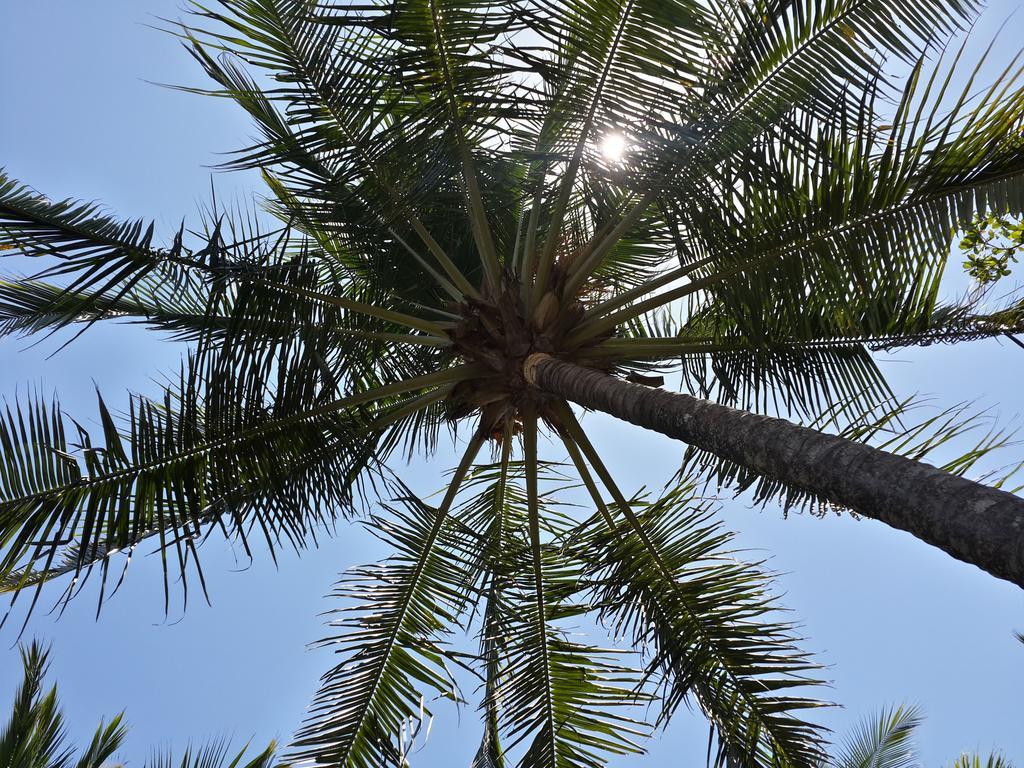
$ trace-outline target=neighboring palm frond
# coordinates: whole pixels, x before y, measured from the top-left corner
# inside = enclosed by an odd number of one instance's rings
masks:
[[[1013,764],[1006,758],[1003,755],[994,753],[983,759],[980,755],[974,754],[965,754],[960,756],[951,764],[951,768],[1013,768]]]
[[[923,764],[914,749],[913,738],[923,719],[915,707],[899,706],[886,709],[873,718],[866,719],[847,737],[838,753],[823,765],[827,768],[917,768]],[[963,754],[952,763],[950,768],[1013,768],[1012,763],[998,753],[994,753],[983,759],[979,754]]]
[[[123,742],[127,731],[119,714],[106,725],[101,722],[87,747],[75,761],[74,749],[66,745],[66,735],[63,716],[58,703],[56,686],[44,691],[43,679],[48,669],[49,651],[35,641],[21,649],[23,679],[16,691],[9,719],[0,733],[0,764],[8,768],[101,768]]]
[[[175,758],[172,752],[158,750],[145,762],[145,768],[288,768],[287,764],[275,761],[276,745],[272,740],[264,750],[251,758],[246,759],[245,754],[248,750],[248,744],[233,756],[229,751],[228,743],[223,740],[210,742],[196,747],[190,745],[186,747],[180,758]]]
[[[913,733],[923,720],[920,714],[914,707],[896,707],[883,711],[877,718],[864,720],[846,740],[838,756],[829,763],[837,768],[915,768],[919,765],[912,741]]]

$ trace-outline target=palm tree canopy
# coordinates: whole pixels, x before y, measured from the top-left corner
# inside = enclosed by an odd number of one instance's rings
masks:
[[[919,711],[916,707],[899,706],[886,709],[874,717],[866,719],[845,739],[841,747],[827,763],[828,768],[916,768],[922,764],[916,750],[913,740],[923,720]],[[964,753],[951,762],[952,768],[1013,768],[1013,764],[999,753],[991,753],[986,759],[975,753]]]
[[[27,647],[20,646],[24,678],[14,694],[8,722],[0,733],[0,767],[9,768],[104,768],[123,743],[127,734],[122,713],[113,718],[108,725],[101,722],[87,747],[74,759],[75,750],[66,744],[64,721],[57,695],[57,686],[44,690],[43,680],[48,671],[50,650],[34,640]],[[156,751],[146,763],[146,768],[288,768],[285,764],[274,761],[275,745],[272,741],[266,749],[251,759],[244,759],[247,747],[234,755],[230,754],[226,742],[216,741],[196,748],[188,746],[178,760],[169,752]]]
[[[764,570],[737,560],[694,483],[709,478],[792,504],[818,504],[817,497],[692,447],[679,482],[657,495],[621,490],[567,401],[529,385],[522,366],[531,354],[546,353],[593,370],[645,380],[678,369],[691,390],[725,405],[779,413],[919,460],[975,422],[966,411],[905,424],[908,403],[895,399],[871,351],[1024,331],[1024,303],[1012,299],[995,311],[939,302],[939,287],[954,234],[972,215],[1024,215],[1024,91],[1017,62],[985,88],[955,83],[962,56],[943,44],[969,24],[978,7],[972,0],[512,0],[400,0],[337,4],[321,0],[219,0],[174,30],[215,84],[208,93],[233,99],[253,117],[260,139],[236,153],[228,168],[258,168],[268,188],[267,216],[213,214],[159,243],[152,223],[116,220],[94,204],[55,200],[0,174],[0,248],[46,262],[32,279],[0,281],[0,333],[42,333],[114,319],[138,322],[190,342],[191,352],[160,398],[134,397],[123,415],[99,399],[99,429],[91,433],[42,397],[19,402],[0,419],[0,583],[15,596],[59,576],[98,574],[104,591],[120,554],[152,539],[172,576],[202,584],[198,544],[215,530],[250,547],[306,546],[323,525],[357,515],[395,550],[392,559],[343,576],[332,644],[343,658],[326,676],[291,755],[317,764],[361,767],[402,764],[431,697],[459,698],[451,668],[467,664],[482,676],[483,735],[476,766],[601,767],[610,756],[640,752],[649,729],[643,706],[665,724],[684,701],[699,708],[712,724],[715,762],[764,768],[818,765],[824,758],[822,729],[809,718],[818,671],[776,609]],[[392,471],[396,457],[431,454],[445,429],[462,436],[466,451],[436,506],[417,497]],[[567,628],[594,617],[646,656],[640,669],[621,649],[579,643]],[[942,468],[962,474],[1007,437],[996,432]],[[538,433],[548,430],[563,443],[571,472],[538,456]],[[451,649],[454,629],[477,632],[481,647],[470,659]],[[581,481],[591,506],[581,515],[558,501]]]
[[[121,715],[114,717],[109,724],[100,723],[91,741],[76,760],[74,749],[66,744],[64,720],[58,701],[56,684],[48,690],[44,689],[43,680],[48,668],[49,651],[35,641],[21,649],[23,678],[15,693],[8,720],[0,733],[0,767],[9,768],[101,768],[122,744],[126,734]]]

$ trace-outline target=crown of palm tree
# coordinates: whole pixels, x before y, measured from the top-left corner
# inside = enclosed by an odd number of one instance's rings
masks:
[[[913,740],[917,730],[923,721],[921,714],[915,707],[898,706],[885,709],[874,717],[864,720],[844,741],[841,747],[825,764],[830,768],[915,768],[921,765]],[[1013,768],[1012,763],[998,753],[992,753],[983,760],[980,754],[963,753],[950,765],[955,768]]]
[[[366,521],[396,552],[387,563],[356,569],[338,584],[340,664],[329,672],[293,748],[295,758],[342,766],[404,765],[409,723],[421,720],[423,696],[457,697],[450,666],[469,663],[481,675],[484,730],[477,768],[601,766],[609,755],[640,751],[647,728],[630,708],[653,699],[658,723],[692,701],[713,724],[718,762],[750,766],[815,765],[822,761],[822,731],[802,714],[820,703],[793,688],[814,683],[815,666],[776,615],[764,573],[737,560],[692,483],[702,476],[793,504],[845,501],[704,446],[692,447],[679,483],[659,496],[630,495],[619,487],[562,393],[542,383],[551,360],[612,382],[619,373],[645,384],[680,366],[691,389],[721,404],[792,415],[816,428],[918,459],[974,423],[965,410],[897,427],[910,406],[893,398],[870,350],[1024,331],[1024,303],[982,314],[972,304],[940,305],[938,292],[953,233],[978,210],[1019,215],[1024,209],[1024,96],[1016,63],[986,89],[953,84],[960,55],[938,52],[977,12],[970,0],[511,0],[410,0],[340,4],[317,0],[222,0],[176,30],[218,88],[250,113],[261,134],[228,167],[261,169],[274,219],[215,214],[161,246],[145,222],[117,222],[89,203],[55,202],[0,176],[0,246],[54,261],[32,280],[0,282],[0,330],[36,333],[113,318],[144,323],[192,343],[192,353],[161,399],[135,398],[120,421],[99,401],[102,436],[93,436],[40,398],[9,412],[1,428],[0,575],[14,594],[64,574],[109,576],[114,554],[157,539],[171,570],[201,574],[197,544],[208,532],[302,548],[324,522],[361,513],[368,496],[385,500]],[[469,424],[465,452],[436,507],[416,497],[387,467],[391,456],[431,454],[442,432]],[[566,625],[593,616],[649,655],[643,670],[631,670],[620,654],[571,640]],[[542,429],[563,441],[573,474],[537,457]],[[594,515],[567,512],[557,494],[582,480]],[[456,627],[479,632],[480,650],[470,661],[447,642]],[[997,433],[943,469],[961,474],[1005,437]],[[1020,581],[1023,559],[989,569]]]
[[[74,761],[74,748],[67,746],[63,715],[58,698],[56,685],[44,692],[43,680],[48,670],[49,650],[34,640],[26,647],[21,647],[23,678],[15,693],[6,725],[0,733],[0,765],[8,768],[104,768],[124,742],[127,732],[122,713],[114,717],[109,724],[100,723],[88,745]],[[284,764],[274,761],[275,743],[271,743],[253,759],[243,762],[247,746],[230,760],[226,742],[220,741],[196,748],[188,746],[178,761],[170,753],[157,751],[146,763],[146,768],[228,768],[287,768]]]
[[[66,736],[63,716],[58,703],[56,685],[44,692],[43,682],[48,666],[48,651],[34,641],[26,648],[21,648],[23,679],[15,692],[9,716],[0,734],[0,765],[10,768],[100,768],[120,746],[126,734],[121,715],[114,717],[109,724],[100,723],[88,747],[74,761],[74,750],[66,745]]]

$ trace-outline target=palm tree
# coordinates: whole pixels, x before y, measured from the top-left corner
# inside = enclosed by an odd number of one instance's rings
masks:
[[[243,747],[238,753],[231,754],[225,741],[214,741],[197,747],[187,746],[180,758],[175,758],[170,751],[155,751],[143,768],[288,768],[287,764],[276,761],[276,744],[272,740],[262,752],[248,760],[245,756],[248,746]]]
[[[101,768],[120,746],[126,734],[121,715],[114,717],[109,724],[100,723],[90,743],[75,761],[74,750],[66,745],[63,716],[58,703],[56,685],[44,692],[43,682],[48,666],[48,651],[37,642],[32,642],[27,648],[21,647],[23,679],[15,694],[8,721],[0,734],[0,766],[6,768]]]
[[[912,740],[922,721],[919,711],[913,707],[900,706],[884,710],[875,717],[865,720],[848,736],[839,752],[827,762],[828,768],[914,768],[921,765]],[[983,760],[980,755],[964,753],[952,763],[951,768],[1012,768],[1012,763],[998,753],[993,753]]]
[[[74,761],[74,750],[65,745],[66,738],[56,685],[44,693],[42,684],[48,668],[49,650],[34,641],[22,649],[23,680],[15,693],[9,720],[0,735],[0,767],[9,768],[103,768],[123,743],[127,732],[126,726],[122,723],[123,713],[118,715],[105,725],[101,722],[87,748]],[[285,768],[284,764],[274,762],[275,745],[272,741],[265,750],[249,761],[242,762],[247,747],[229,759],[226,742],[219,741],[196,748],[187,747],[179,761],[168,752],[156,752],[146,764],[146,768]]]
[[[793,504],[837,504],[903,529],[1003,578],[1024,586],[1024,500],[961,477],[1006,436],[994,433],[966,455],[935,469],[920,460],[973,422],[963,411],[911,424],[872,358],[872,350],[1024,332],[1024,301],[983,313],[975,302],[941,305],[939,287],[954,231],[977,213],[1018,217],[1024,210],[1024,89],[1013,66],[983,90],[954,84],[962,56],[943,47],[977,12],[973,0],[511,0],[406,0],[343,4],[317,0],[221,0],[175,30],[215,84],[212,94],[234,98],[254,119],[261,136],[227,165],[259,169],[268,187],[267,216],[217,211],[159,245],[153,224],[116,221],[91,203],[55,202],[6,177],[0,178],[0,248],[48,262],[32,279],[0,283],[1,329],[35,334],[112,319],[140,322],[191,343],[190,355],[160,398],[135,397],[120,418],[99,398],[100,435],[92,435],[53,403],[34,397],[9,411],[0,430],[0,578],[13,595],[71,573],[67,596],[98,570],[103,597],[115,554],[156,539],[167,571],[201,576],[198,543],[215,529],[243,543],[302,547],[324,523],[361,513],[373,497],[384,501],[366,523],[396,550],[389,562],[355,570],[338,585],[340,663],[326,675],[293,756],[343,766],[402,764],[426,695],[458,697],[448,666],[468,664],[482,676],[485,734],[476,765],[504,766],[519,749],[523,766],[598,766],[611,754],[638,752],[645,727],[628,707],[656,699],[658,723],[694,701],[715,728],[718,761],[751,766],[817,765],[823,732],[802,715],[819,702],[791,689],[814,683],[815,667],[774,612],[764,572],[735,560],[693,483],[701,477]],[[571,404],[602,410],[689,443],[679,483],[657,497],[625,492],[602,460]],[[392,471],[389,459],[433,452],[442,432],[462,426],[465,451],[437,505],[418,499]],[[595,616],[650,657],[639,678],[617,654],[575,642],[564,629],[575,616]],[[480,652],[471,659],[446,643],[453,627],[479,627]],[[581,481],[594,513],[583,518],[559,506],[560,492]],[[573,475],[537,456],[544,430],[563,443]],[[657,390],[660,375],[673,369],[699,398]]]

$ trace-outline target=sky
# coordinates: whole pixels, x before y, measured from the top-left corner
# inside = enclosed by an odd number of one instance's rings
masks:
[[[826,696],[841,705],[820,718],[840,735],[882,707],[902,702],[919,705],[927,717],[917,739],[926,766],[946,765],[961,751],[998,749],[1024,767],[1024,732],[1020,693],[1024,688],[1024,648],[1012,635],[1024,627],[1024,592],[877,522],[832,516],[824,519],[752,507],[747,499],[724,499],[721,516],[740,544],[779,572],[778,589],[832,683]],[[306,646],[325,634],[322,613],[333,606],[324,598],[339,571],[385,554],[359,527],[345,527],[315,550],[281,556],[277,568],[263,552],[251,564],[216,539],[204,551],[211,606],[194,593],[186,610],[176,604],[165,617],[159,563],[154,557],[136,556],[124,587],[96,619],[94,599],[76,599],[61,617],[37,611],[24,634],[52,643],[52,678],[58,681],[73,740],[82,743],[101,718],[125,710],[131,731],[119,758],[140,767],[152,750],[222,736],[261,745],[273,737],[287,743],[331,658]],[[122,217],[155,219],[158,232],[169,233],[208,199],[212,182],[221,200],[249,201],[258,185],[253,175],[217,173],[211,168],[254,133],[242,114],[225,102],[171,91],[153,83],[202,84],[201,71],[169,34],[151,28],[161,17],[179,17],[178,0],[37,0],[31,3],[0,0],[0,167],[50,196],[100,200]],[[155,376],[175,368],[182,350],[135,326],[99,326],[55,355],[60,341],[0,340],[0,395],[10,399],[32,387],[59,394],[67,411],[95,424],[94,388],[122,405],[125,391],[152,391]],[[1008,343],[985,342],[902,351],[882,363],[899,394],[926,393],[945,406],[969,400],[992,408],[1002,422],[1020,421],[1024,352]],[[587,424],[610,467],[627,488],[661,487],[678,467],[682,446],[600,415],[588,415]],[[470,706],[436,723],[427,745],[412,758],[416,768],[468,765],[478,739],[478,718]],[[701,718],[682,712],[652,746],[650,757],[619,760],[614,766],[703,765],[707,734]],[[18,623],[0,629],[0,714],[19,679]],[[436,489],[453,453],[444,449],[431,463],[416,461],[403,472],[411,487],[424,494]],[[975,28],[976,38],[986,42],[1020,2],[996,0]],[[993,56],[1008,58],[1019,44],[1011,33],[1000,38]]]

